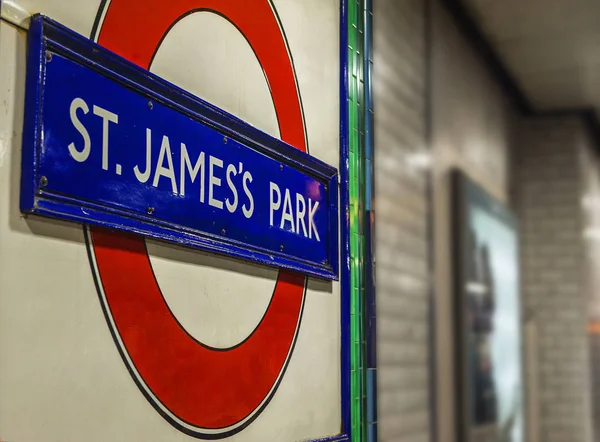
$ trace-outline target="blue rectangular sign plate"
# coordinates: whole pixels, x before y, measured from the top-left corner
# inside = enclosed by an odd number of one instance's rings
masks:
[[[30,25],[21,192],[21,211],[121,230],[229,255],[325,278],[336,279],[338,268],[338,209],[336,169],[266,134],[44,17],[35,16]]]

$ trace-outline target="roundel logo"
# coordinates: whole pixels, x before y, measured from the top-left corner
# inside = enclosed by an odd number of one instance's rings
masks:
[[[86,231],[87,246],[100,300],[111,333],[127,369],[143,394],[161,416],[180,431],[197,438],[216,439],[233,435],[248,426],[269,403],[282,379],[293,350],[302,317],[306,279],[302,275],[286,271],[279,272],[267,309],[257,326],[244,340],[229,348],[214,348],[197,340],[183,328],[168,306],[156,279],[144,239],[95,228]],[[271,94],[282,140],[306,152],[307,144],[301,103],[292,61],[278,16],[270,0],[172,0],[167,2],[151,0],[103,0],[91,35],[98,43],[138,65],[148,69],[165,36],[181,19],[196,12],[214,13],[228,20],[244,37],[252,49],[264,73]]]

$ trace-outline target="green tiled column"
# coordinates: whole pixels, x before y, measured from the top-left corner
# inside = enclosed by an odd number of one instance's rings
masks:
[[[364,326],[364,282],[365,268],[363,259],[365,255],[364,216],[365,183],[364,120],[364,67],[363,53],[364,31],[364,0],[349,0],[348,9],[348,76],[349,94],[348,98],[349,132],[350,220],[351,298],[351,419],[353,441],[366,441],[366,422],[365,418],[366,392],[365,341]]]

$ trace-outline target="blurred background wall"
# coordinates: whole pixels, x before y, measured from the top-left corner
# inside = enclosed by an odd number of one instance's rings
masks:
[[[434,326],[436,330],[436,362],[435,371],[437,387],[436,396],[436,433],[439,441],[451,441],[456,430],[455,425],[456,420],[455,409],[456,395],[462,393],[455,390],[455,352],[453,286],[453,257],[451,227],[452,214],[450,173],[453,167],[459,168],[505,205],[509,200],[510,157],[513,123],[515,112],[499,84],[448,13],[438,2],[433,1],[431,11],[431,164],[433,188],[435,307]]]
[[[507,72],[498,70],[498,58],[490,60],[489,45],[481,43],[457,16],[454,0],[380,0],[374,3],[375,166],[377,219],[378,393],[379,440],[461,442],[456,440],[456,390],[451,218],[450,170],[457,167],[517,215],[520,226],[524,364],[528,442],[572,442],[593,440],[592,415],[596,376],[600,362],[600,316],[600,174],[595,133],[585,113],[575,109],[555,113],[528,107],[518,87],[507,83]],[[516,12],[510,17],[520,26]]]
[[[585,215],[582,203],[586,193],[586,176],[594,167],[592,143],[584,125],[576,117],[557,117],[520,118],[515,149],[515,178],[513,189],[520,226],[522,282],[522,294],[526,316],[535,322],[539,332],[538,347],[524,349],[537,354],[539,387],[538,406],[540,413],[540,436],[542,441],[591,441],[590,361],[587,334],[588,280],[586,248]]]
[[[375,201],[377,213],[376,236],[377,264],[378,402],[378,433],[381,441],[428,441],[430,437],[430,362],[429,308],[430,282],[428,212],[428,174],[426,165],[430,156],[427,141],[426,108],[427,67],[426,58],[426,2],[422,0],[378,0],[374,6],[374,93],[374,99],[377,106],[375,124]]]

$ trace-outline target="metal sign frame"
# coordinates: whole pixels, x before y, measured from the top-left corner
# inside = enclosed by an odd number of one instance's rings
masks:
[[[31,19],[29,32],[21,186],[21,212],[47,216],[120,230],[223,254],[326,279],[338,280],[338,176],[335,168],[261,131],[220,109],[200,99],[44,16],[36,15]],[[161,106],[191,119],[219,133],[225,138],[281,164],[281,168],[290,168],[321,184],[325,190],[327,218],[326,235],[326,259],[319,261],[289,252],[283,243],[278,251],[251,240],[244,242],[227,237],[223,230],[218,233],[199,230],[165,220],[149,209],[146,213],[108,205],[52,190],[47,178],[40,173],[41,158],[44,154],[44,121],[42,109],[45,96],[47,66],[55,55],[97,73]]]

